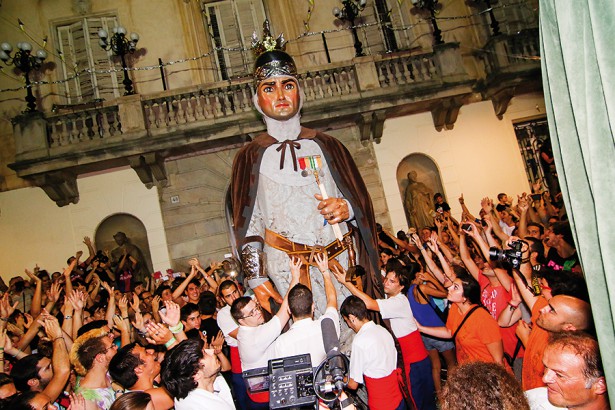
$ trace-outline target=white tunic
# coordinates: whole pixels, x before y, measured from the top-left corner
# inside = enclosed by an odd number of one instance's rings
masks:
[[[218,326],[222,331],[225,337],[225,340],[228,346],[233,347],[238,347],[237,340],[228,334],[239,328],[239,326],[232,317],[230,311],[230,307],[231,306],[227,305],[218,311],[217,318],[217,322]]]
[[[385,319],[390,319],[391,328],[395,336],[398,338],[405,336],[417,330],[418,328],[415,322],[409,301],[401,291],[398,295],[388,298],[375,300],[378,304],[382,318]]]
[[[393,338],[389,332],[384,328],[371,321],[364,324],[354,338],[352,345],[352,351],[350,361],[350,365],[349,376],[358,383],[364,383],[364,375],[371,378],[382,378],[388,376],[396,369],[397,355]]]
[[[326,353],[323,341],[321,326],[321,321],[325,318],[332,318],[338,338],[340,330],[339,313],[335,308],[331,307],[326,309],[325,314],[321,316],[317,321],[310,318],[303,319],[293,323],[289,330],[278,338],[274,344],[274,358],[282,358],[302,354],[309,353],[311,356],[312,367],[316,367],[326,358]]]
[[[328,245],[336,239],[330,224],[324,224],[325,220],[317,208],[319,202],[313,195],[321,193],[313,175],[302,176],[300,166],[294,171],[290,148],[286,148],[284,167],[281,171],[279,168],[281,153],[277,151],[281,144],[274,144],[265,149],[261,165],[257,193],[252,216],[246,236],[259,236],[264,238],[266,228],[281,235],[294,242],[310,245]],[[267,256],[267,273],[281,295],[287,292],[291,278],[289,267],[289,259],[286,253],[265,245],[263,249]],[[329,197],[343,197],[333,179],[321,149],[313,140],[299,140],[300,148],[295,150],[297,159],[306,156],[320,155],[322,163],[321,172],[321,182],[325,187]],[[310,267],[310,273],[315,306],[315,317],[322,315],[327,303],[322,276],[315,267]],[[350,294],[345,288],[335,281],[339,305]],[[347,253],[345,252],[336,258],[343,266],[347,267]],[[346,223],[339,224],[343,234],[348,231]],[[352,216],[352,210],[349,203],[349,208]]]
[[[219,375],[214,382],[214,393],[201,389],[197,388],[193,390],[183,399],[175,399],[174,401],[176,410],[200,410],[205,409],[228,410],[236,410],[230,388],[222,376]]]
[[[237,336],[239,354],[243,371],[267,367],[269,359],[273,358],[273,344],[281,332],[282,326],[279,317],[275,316],[268,322],[256,327],[240,326]]]

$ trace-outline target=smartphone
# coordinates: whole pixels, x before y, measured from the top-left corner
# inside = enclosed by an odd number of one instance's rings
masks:
[[[472,225],[468,223],[465,223],[461,225],[461,229],[465,231],[470,231]]]
[[[542,195],[540,194],[532,194],[531,196],[532,200],[537,201],[541,199]]]

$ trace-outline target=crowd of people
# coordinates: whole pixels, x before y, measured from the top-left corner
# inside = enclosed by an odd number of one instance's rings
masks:
[[[345,392],[338,404],[343,408],[362,407],[361,395],[353,393],[365,387],[369,409],[424,409],[545,409],[560,408],[609,409],[598,345],[594,335],[588,294],[569,225],[550,200],[538,192],[519,196],[514,206],[505,194],[498,195],[498,204],[484,197],[475,217],[459,197],[463,215],[455,221],[441,195],[434,202],[434,225],[394,235],[379,226],[378,239],[384,298],[374,298],[365,293],[360,280],[350,280],[341,266],[331,263],[325,251],[313,257],[324,285],[326,300],[323,314],[315,318],[314,298],[309,287],[299,282],[305,258],[292,257],[288,259],[289,288],[277,310],[262,307],[249,289],[214,262],[204,268],[196,258],[189,261],[189,272],[155,279],[120,284],[104,272],[128,268],[111,265],[109,255],[95,249],[89,238],[83,238],[90,255],[82,261],[82,251],[69,258],[65,270],[52,273],[37,267],[11,279],[0,300],[0,407],[10,409],[180,409],[248,409],[269,408],[269,392],[248,390],[241,372],[267,367],[270,359],[309,353],[315,369],[327,356],[320,324],[329,319],[339,337],[341,320],[354,332]],[[351,294],[339,305],[334,283],[345,288]]]

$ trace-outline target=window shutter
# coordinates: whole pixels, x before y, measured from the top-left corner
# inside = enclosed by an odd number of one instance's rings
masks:
[[[364,54],[374,55],[383,53],[386,51],[383,39],[381,26],[378,22],[376,6],[373,2],[367,5],[361,14],[360,18],[355,19],[355,25],[369,25],[358,29],[359,38],[362,42]],[[352,33],[349,28],[348,33],[352,38]]]
[[[103,17],[101,18],[88,18],[86,22],[87,26],[89,59],[92,61],[92,67],[96,70],[106,71],[113,69],[121,68],[121,64],[114,64],[112,60],[112,51],[106,51],[100,47],[99,42],[98,31],[103,28],[110,33],[113,27],[117,25],[116,17]],[[123,73],[121,72],[97,73],[93,73],[92,77],[95,92],[94,97],[109,100],[119,97],[121,93],[118,84],[118,76],[123,79]]]

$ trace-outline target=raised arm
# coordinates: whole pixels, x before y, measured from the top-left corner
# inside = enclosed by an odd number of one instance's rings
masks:
[[[469,210],[465,204],[465,200],[464,199],[463,194],[462,192],[460,196],[458,199],[460,204],[462,208],[462,214],[464,214],[466,215],[468,219],[473,220],[477,219],[471,214]]]
[[[88,258],[84,261],[87,265],[89,265],[94,257],[96,253],[96,252],[90,239],[87,235],[83,239],[83,243],[87,246],[89,254]]]
[[[478,267],[471,256],[470,252],[467,245],[467,238],[466,231],[460,228],[460,243],[459,247],[460,255],[461,259],[469,273],[478,281],[479,271]],[[469,232],[475,227],[471,224],[469,224],[468,231]]]
[[[192,265],[190,273],[179,286],[175,290],[172,295],[172,299],[175,301],[177,299],[181,297],[191,280],[195,278],[197,273],[197,271],[196,266]]]
[[[202,274],[203,277],[209,286],[211,292],[215,294],[217,290],[218,285],[214,278],[210,275],[207,270],[203,268],[197,258],[193,258],[189,260],[189,264],[196,267],[197,271]],[[210,266],[209,271],[210,273],[213,270]]]
[[[420,251],[423,257],[428,268],[436,279],[441,283],[446,286],[447,280],[452,282],[452,278],[447,278],[437,265],[436,265],[431,256],[427,251],[427,245],[424,246],[421,242],[417,234],[412,234],[411,239],[415,244]]]
[[[41,311],[42,295],[42,279],[35,275],[27,269],[25,269],[25,272],[30,279],[34,281],[36,285],[33,297],[31,302],[30,313],[34,318],[39,315]],[[25,311],[25,305],[24,308]]]
[[[44,328],[47,335],[52,342],[53,346],[52,362],[53,372],[53,377],[43,391],[44,394],[52,400],[55,401],[63,391],[63,389],[67,382],[70,375],[70,365],[68,351],[63,337],[63,333],[58,321],[55,317],[49,315],[39,322]]]
[[[299,282],[300,276],[300,269],[303,263],[301,259],[297,257],[291,256],[289,261],[291,276],[291,281],[289,285],[288,289],[279,310],[276,314],[283,328],[290,318],[290,315],[288,307],[288,295],[291,289]]]
[[[320,253],[315,253],[315,260],[317,264],[319,270],[323,276],[323,280],[327,304],[327,308],[331,307],[337,310],[337,293],[332,281],[331,274],[328,263],[328,256],[326,252]]]
[[[346,280],[346,271],[342,268],[334,265],[333,273],[337,281],[344,286],[350,291],[352,295],[359,297],[366,305],[367,309],[374,311],[379,311],[379,306],[375,299],[372,298],[368,295],[361,291],[351,282]]]
[[[513,325],[519,321],[522,317],[522,313],[519,307],[522,302],[522,299],[517,287],[513,282],[511,285],[511,299],[508,304],[509,304],[508,308],[503,309],[498,317],[498,325],[501,327],[509,327]]]

